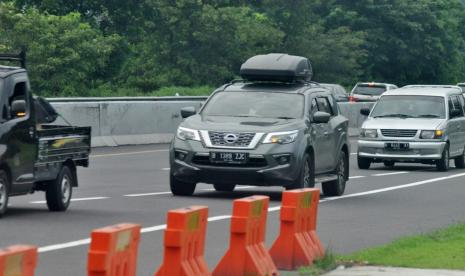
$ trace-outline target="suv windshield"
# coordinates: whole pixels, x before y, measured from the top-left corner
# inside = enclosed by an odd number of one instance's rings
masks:
[[[462,90],[463,93],[465,93],[465,85],[459,85],[459,86]]]
[[[361,84],[360,84],[353,90],[353,94],[366,95],[376,95],[374,96],[380,95],[387,90],[386,87],[387,86],[381,85]]]
[[[435,96],[393,96],[382,96],[374,108],[370,116],[376,118],[387,117],[410,118],[445,118],[445,105],[443,97]]]
[[[304,96],[300,94],[281,93],[269,92],[218,92],[209,101],[203,110],[201,115],[212,116],[245,117],[281,118],[284,119],[302,118],[304,111]]]

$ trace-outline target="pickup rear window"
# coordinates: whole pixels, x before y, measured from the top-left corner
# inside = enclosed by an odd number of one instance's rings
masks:
[[[353,94],[366,95],[380,95],[387,90],[385,85],[378,85],[364,84],[360,84],[353,90]]]
[[[376,118],[389,118],[387,117],[396,118],[419,118],[430,119],[439,118],[444,119],[446,114],[444,98],[439,96],[412,96],[406,95],[404,96],[394,95],[382,96],[374,108],[370,116]]]
[[[303,95],[299,94],[268,92],[219,92],[212,96],[202,111],[202,115],[211,116],[245,117],[252,117],[275,118],[287,119],[302,118],[304,111],[304,104],[305,100]]]

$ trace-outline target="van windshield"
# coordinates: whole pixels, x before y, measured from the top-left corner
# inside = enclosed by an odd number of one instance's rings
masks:
[[[301,118],[304,113],[304,104],[305,100],[303,95],[299,94],[268,92],[218,92],[208,101],[201,114],[208,116],[248,117],[276,118],[285,119],[290,119]]]
[[[389,96],[382,96],[374,108],[370,116],[376,118],[388,117],[407,118],[439,118],[444,119],[446,116],[444,98],[439,96],[425,96],[391,95]]]

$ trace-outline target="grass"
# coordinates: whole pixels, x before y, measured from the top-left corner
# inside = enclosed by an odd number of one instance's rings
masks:
[[[336,256],[330,252],[322,260],[315,262],[313,266],[309,267],[304,267],[299,270],[299,274],[307,276],[319,275],[326,271],[336,268],[339,265],[351,266],[356,265],[373,265],[403,267],[413,268],[440,269],[465,270],[465,224],[459,224],[440,230],[435,231],[430,233],[407,237],[399,239],[387,245],[362,250],[349,255]]]

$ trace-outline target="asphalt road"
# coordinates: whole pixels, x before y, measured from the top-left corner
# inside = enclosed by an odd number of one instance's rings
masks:
[[[243,187],[232,193],[223,193],[212,191],[209,185],[198,185],[194,197],[173,197],[169,191],[168,182],[168,145],[151,145],[95,149],[91,158],[91,166],[78,171],[80,187],[74,191],[74,201],[66,213],[49,213],[42,193],[19,197],[11,198],[9,212],[0,222],[0,247],[19,243],[34,244],[40,247],[39,262],[36,275],[53,276],[85,275],[87,262],[88,238],[92,229],[123,222],[140,223],[144,227],[139,252],[138,275],[152,275],[161,264],[163,253],[163,228],[168,210],[193,205],[208,205],[211,220],[208,225],[205,257],[212,270],[226,251],[229,241],[229,218],[233,199],[258,194],[267,195],[271,197],[270,207],[279,206],[282,188]],[[318,233],[324,245],[337,253],[346,253],[370,246],[383,244],[402,236],[426,232],[451,224],[465,221],[465,171],[453,168],[447,173],[437,172],[433,166],[409,165],[398,165],[392,170],[376,164],[371,170],[357,170],[355,155],[351,154],[351,178],[344,196],[337,198],[322,198],[319,208]],[[275,208],[268,215],[266,245],[270,246],[278,234],[279,224],[279,211]]]

